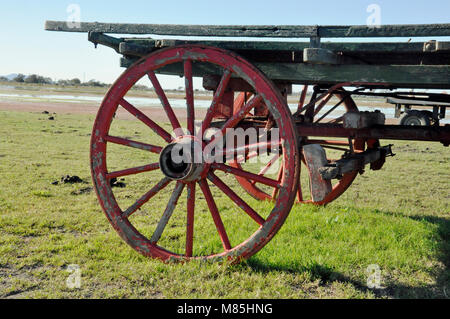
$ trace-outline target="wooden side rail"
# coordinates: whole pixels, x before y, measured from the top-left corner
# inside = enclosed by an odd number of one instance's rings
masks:
[[[373,37],[411,37],[450,36],[450,24],[430,24],[408,25],[382,25],[378,27],[364,26],[323,26],[269,25],[181,25],[155,24],[134,24],[112,23],[86,22],[80,22],[79,27],[74,27],[73,23],[69,23],[65,21],[46,21],[44,30],[53,31],[76,32],[93,32],[123,34],[150,34],[184,36],[203,36],[226,37],[262,37],[285,38],[310,38],[314,37],[323,38]]]

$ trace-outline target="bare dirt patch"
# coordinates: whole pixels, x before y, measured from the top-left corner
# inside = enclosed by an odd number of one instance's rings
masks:
[[[0,110],[13,111],[40,113],[46,112],[60,114],[87,114],[96,115],[100,105],[92,104],[64,103],[29,102],[9,102],[0,101]],[[142,107],[138,108],[151,119],[158,122],[166,122],[168,119],[163,107]],[[120,107],[116,115],[120,119],[135,119],[133,115]],[[174,111],[180,122],[186,120],[186,111],[175,107]],[[203,118],[206,111],[206,109],[197,109],[196,114],[197,118]]]
[[[60,114],[87,114],[96,115],[100,105],[92,104],[64,103],[23,102],[8,102],[0,101],[0,110],[15,111],[42,113],[44,112]],[[168,120],[166,113],[162,107],[142,107],[138,108],[151,119],[157,122],[167,122]],[[133,115],[120,107],[116,115],[120,119],[130,120],[135,119]],[[186,111],[175,107],[174,111],[180,122],[186,122]],[[203,119],[207,109],[200,109],[196,108],[196,119]],[[398,124],[398,119],[386,119],[386,124]]]

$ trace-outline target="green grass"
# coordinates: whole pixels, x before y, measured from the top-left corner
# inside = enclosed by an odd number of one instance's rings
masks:
[[[235,266],[197,262],[182,264],[166,264],[144,258],[123,242],[109,224],[100,208],[91,183],[89,165],[89,142],[93,116],[56,115],[56,121],[48,121],[45,115],[33,113],[0,112],[0,297],[15,298],[333,298],[444,298],[450,296],[450,243],[449,149],[437,143],[395,142],[394,151],[398,156],[389,159],[381,171],[369,171],[358,177],[348,191],[327,207],[294,206],[285,224],[271,242],[247,262]],[[232,202],[214,188],[215,199],[233,243],[246,238],[254,229],[254,225],[245,223]],[[199,199],[195,233],[198,240],[193,250],[207,252],[221,245],[206,207]],[[133,221],[142,232],[151,235],[170,194],[166,192],[159,195],[152,205],[133,216]],[[182,251],[185,196],[183,196],[161,241],[176,251]],[[115,189],[119,204],[131,204],[143,191],[153,177],[152,173],[125,178],[126,188]],[[109,152],[116,155],[108,164],[113,168],[120,169],[155,160],[147,154],[117,147]],[[145,140],[144,126],[134,121],[115,121],[114,131],[119,135]],[[79,264],[82,276],[81,289],[69,289],[66,285],[69,264]],[[367,266],[377,264],[381,271],[381,289],[372,290],[367,287]],[[52,182],[67,174],[80,176],[86,183],[54,186]],[[271,205],[244,197],[249,204],[264,215]],[[235,191],[239,187],[235,180],[221,176]]]

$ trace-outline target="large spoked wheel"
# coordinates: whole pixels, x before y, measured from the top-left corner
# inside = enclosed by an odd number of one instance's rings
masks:
[[[178,46],[157,51],[142,59],[125,71],[113,85],[105,97],[95,121],[91,142],[91,169],[94,184],[100,204],[113,227],[126,242],[143,255],[164,260],[214,259],[238,261],[253,255],[269,242],[283,224],[295,199],[299,173],[298,163],[299,157],[293,120],[286,104],[271,82],[252,65],[233,53],[215,48],[199,46]],[[275,120],[275,127],[283,127],[277,140],[257,142],[256,146],[268,150],[276,146],[284,168],[281,178],[272,179],[227,165],[223,158],[233,158],[240,147],[230,148],[227,144],[222,151],[217,151],[219,132],[226,136],[254,107],[263,102]],[[255,95],[242,107],[241,111],[229,117],[226,121],[215,119],[231,78],[240,78],[253,88]],[[167,116],[168,121],[153,120],[134,104],[130,92],[138,82],[149,81]],[[233,187],[234,176],[241,176],[278,189],[279,197],[270,205],[260,205],[244,192]],[[195,97],[193,76],[203,74],[206,69],[219,76],[220,81],[208,108],[203,110],[195,105],[205,103],[204,99]],[[172,73],[178,70],[185,80],[184,109],[172,108],[170,91],[162,89],[165,84],[160,73]],[[114,182],[126,176],[126,188],[113,188]],[[133,115],[138,121],[121,121],[119,114]],[[146,131],[142,133],[137,132],[133,122],[141,124]]]
[[[314,200],[311,191],[311,185],[309,182],[310,168],[306,165],[303,154],[300,154],[299,167],[301,167],[301,174],[299,180],[299,185],[296,198],[296,203],[309,203],[319,205],[325,205],[333,201],[343,194],[353,182],[358,173],[357,171],[346,173],[338,180],[334,181],[330,192],[322,200]],[[327,152],[327,159],[329,162],[340,158],[345,154],[356,153],[364,151],[368,147],[377,146],[378,140],[352,139],[354,140],[309,138],[305,136],[302,137],[304,145],[315,144],[320,144]],[[359,111],[353,99],[349,96],[336,93],[325,97],[326,101],[321,108],[323,112],[314,114],[313,119],[314,123],[323,123],[330,122],[337,123],[341,121],[342,112]],[[239,183],[250,195],[259,200],[275,200],[279,194],[277,189],[263,185],[254,180],[247,179],[240,176],[235,176]],[[280,163],[279,156],[275,154],[273,157],[266,161],[267,164],[259,166],[259,171],[254,171],[257,175],[279,179],[283,174],[284,165]],[[244,169],[248,168],[244,161],[236,160],[229,164],[235,168]],[[244,97],[242,93],[241,96],[235,100],[235,109],[240,109],[243,105]],[[338,109],[335,105],[339,106],[342,105],[341,113],[332,111]],[[327,108],[327,102],[335,102],[330,105]]]

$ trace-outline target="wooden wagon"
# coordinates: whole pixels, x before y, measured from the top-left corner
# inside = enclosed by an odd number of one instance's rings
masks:
[[[431,141],[440,142],[446,146],[450,144],[450,129],[448,125],[419,126],[385,125],[385,115],[379,111],[360,111],[355,101],[376,97],[417,100],[425,98],[450,103],[450,97],[438,90],[450,89],[450,42],[437,41],[437,37],[450,36],[450,24],[362,26],[214,26],[81,23],[76,26],[64,22],[46,21],[46,30],[88,33],[89,41],[110,47],[122,56],[120,64],[127,69],[111,87],[100,106],[94,125],[91,142],[91,168],[94,185],[101,205],[112,226],[128,244],[144,255],[165,260],[186,260],[193,259],[238,261],[250,257],[266,245],[281,227],[295,202],[323,205],[339,198],[368,164],[372,170],[380,170],[387,157],[392,156],[391,145],[381,146],[378,139]],[[149,80],[170,123],[170,130],[145,114],[126,97],[127,93],[142,79]],[[159,144],[146,143],[111,133],[111,126],[119,108],[127,111],[148,127],[150,132],[159,138]],[[120,207],[111,184],[111,180],[151,172],[160,176],[147,180],[148,186],[131,205]],[[120,145],[154,154],[159,158],[156,162],[116,171],[107,168],[111,145]],[[185,122],[181,124],[160,79],[164,75],[184,77]],[[178,237],[162,240],[163,234],[185,189],[187,189],[182,230]],[[129,218],[146,205],[159,218],[150,234],[139,231]],[[194,230],[194,220],[204,217],[204,212],[197,209],[204,203],[208,209],[217,234]],[[212,187],[237,205],[241,216],[221,212],[214,199]],[[195,78],[200,78],[204,89],[212,92],[208,107],[201,112],[198,106],[202,100],[194,86]],[[389,37],[428,37],[428,42],[369,42],[367,38],[385,38]],[[255,141],[244,135],[243,145],[235,145],[239,129],[246,134],[252,130],[269,138]],[[294,84],[303,86],[295,107],[287,103]],[[270,159],[256,171],[248,164],[252,159],[271,155]],[[171,183],[173,187],[167,203],[161,204],[156,195],[166,191]],[[360,41],[326,42],[325,38],[364,38]],[[159,35],[155,37],[114,37],[110,34]],[[238,187],[218,176],[225,173],[234,176]],[[308,175],[309,185],[300,184],[300,171]],[[248,195],[268,203],[255,206]],[[278,164],[275,177],[269,176],[268,171]],[[208,245],[210,238],[220,239],[219,245]],[[242,236],[240,230],[249,228],[248,236]],[[182,243],[171,247],[172,243],[181,238]],[[246,39],[223,40],[229,37]],[[290,38],[283,41],[273,38]]]

